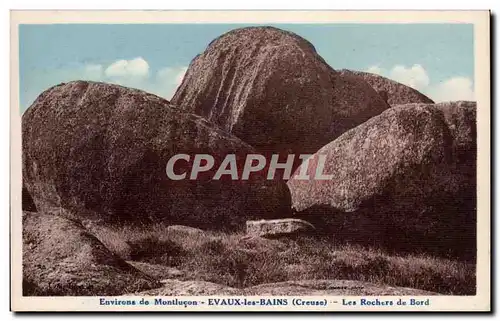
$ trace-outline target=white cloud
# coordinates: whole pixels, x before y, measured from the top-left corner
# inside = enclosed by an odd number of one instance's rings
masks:
[[[429,84],[429,77],[426,71],[422,66],[418,64],[414,64],[411,68],[407,68],[402,65],[397,65],[393,67],[389,74],[390,78],[409,86],[417,90],[426,88]]]
[[[418,90],[426,88],[429,84],[430,80],[427,72],[421,64],[415,64],[411,67],[407,67],[403,65],[396,65],[389,70],[385,70],[378,65],[371,66],[365,71],[372,73],[382,75],[389,78],[404,84]]]
[[[432,90],[432,97],[438,102],[446,101],[469,100],[474,100],[475,98],[472,80],[466,77],[453,77],[436,85]]]
[[[374,65],[366,69],[367,72],[378,74],[409,86],[425,94],[437,102],[447,101],[468,100],[475,100],[474,96],[473,81],[467,77],[452,77],[438,83],[432,83],[430,78],[427,72],[423,66],[419,64],[415,64],[411,67],[407,67],[403,65],[396,65],[389,69],[389,70],[379,67],[379,65]]]
[[[136,78],[147,78],[149,74],[149,66],[148,62],[141,57],[130,60],[119,60],[113,63],[107,67],[105,71],[105,75],[110,78],[129,78],[127,79]]]
[[[150,74],[150,68],[148,62],[141,57],[129,60],[118,60],[106,66],[98,64],[90,64],[85,66],[80,79],[103,81],[140,89],[150,92],[168,99],[172,97],[175,91],[182,81],[188,67],[186,66],[165,67],[157,71],[153,78]]]

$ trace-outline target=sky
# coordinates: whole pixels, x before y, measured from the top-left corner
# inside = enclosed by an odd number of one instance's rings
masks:
[[[62,82],[81,79],[108,82],[141,89],[169,99],[173,96],[184,75],[191,60],[205,49],[213,39],[230,30],[251,25],[243,24],[56,24],[52,25],[19,25],[20,109],[23,113],[42,91]],[[463,100],[474,100],[474,86],[473,25],[465,24],[267,24],[296,33],[311,42],[322,57],[335,69],[351,69],[377,73],[408,85],[422,92],[436,101]]]

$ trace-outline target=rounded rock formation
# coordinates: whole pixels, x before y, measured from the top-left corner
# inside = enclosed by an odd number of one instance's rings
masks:
[[[200,115],[243,140],[264,154],[277,153],[314,153],[319,148],[347,130],[382,112],[389,107],[371,87],[351,77],[343,77],[331,68],[317,53],[312,44],[295,34],[272,27],[251,27],[233,30],[212,41],[205,51],[192,61],[180,86],[172,99],[172,103],[179,106],[186,111]]]
[[[243,162],[248,153],[254,153],[253,148],[198,116],[179,111],[162,98],[144,92],[115,85],[81,81],[76,81],[53,87],[41,94],[33,104],[24,114],[22,119],[23,141],[23,174],[26,186],[39,210],[51,213],[65,207],[78,220],[101,221],[114,223],[127,220],[161,221],[166,223],[213,229],[226,229],[243,228],[246,220],[254,218],[275,218],[288,215],[290,206],[290,197],[285,183],[267,181],[258,177],[249,181],[211,180],[213,173],[191,180],[189,171],[195,154],[211,154],[217,163],[228,154],[235,154],[237,161]],[[189,154],[191,163],[179,160],[174,168],[174,173],[188,172],[185,180],[171,180],[166,174],[166,165],[170,158],[177,154]]]
[[[85,230],[82,225],[65,218],[38,212],[23,212],[23,295],[28,296],[71,296],[118,295],[126,292],[139,291],[161,286],[157,282],[143,274],[112,253],[100,242]]]
[[[408,86],[387,78],[376,74],[365,72],[344,69],[339,72],[343,75],[352,76],[364,80],[378,92],[388,104],[392,106],[395,105],[415,103],[435,103],[431,99],[418,91]]]
[[[320,154],[326,159],[323,174],[332,176],[331,180],[299,180],[296,173],[288,183],[292,197],[292,205],[298,216],[312,222],[316,227],[327,226],[326,231],[341,239],[363,243],[376,244],[400,250],[421,250],[437,253],[471,257],[475,256],[476,204],[476,153],[475,102],[458,102],[446,104],[415,104],[396,106],[344,134],[318,151],[311,160],[308,169],[309,174],[315,173]]]

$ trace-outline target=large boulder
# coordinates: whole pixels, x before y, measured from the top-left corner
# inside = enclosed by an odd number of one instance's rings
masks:
[[[255,147],[260,152],[265,154],[270,153],[315,153],[317,149],[349,129],[378,114],[389,107],[372,88],[361,80],[342,76],[331,68],[317,53],[312,44],[295,34],[272,27],[249,27],[233,30],[212,41],[203,53],[193,59],[180,86],[172,99],[172,103],[179,106],[185,111],[201,115]]]
[[[117,295],[126,292],[140,291],[160,286],[157,282],[143,274],[107,250],[103,244],[85,230],[81,224],[72,221],[61,217],[38,212],[23,212],[23,294],[27,296],[54,296]]]
[[[477,154],[469,152],[471,148],[474,150],[476,149],[476,103],[469,101],[459,101],[455,102],[445,102],[437,104],[436,105],[443,113],[446,122],[453,138],[453,150],[460,163],[473,164],[475,165],[476,155]]]
[[[213,229],[244,228],[244,222],[248,219],[286,216],[290,208],[290,195],[285,183],[268,181],[258,176],[246,181],[225,179],[217,180],[211,179],[222,159],[228,154],[235,154],[237,162],[242,164],[249,153],[255,153],[254,149],[237,138],[223,131],[199,116],[181,112],[164,99],[138,90],[102,83],[76,81],[53,87],[42,93],[22,117],[23,143],[23,174],[26,186],[39,210],[57,214],[57,208],[67,208],[76,216],[71,219],[116,223],[120,221],[139,220],[150,222],[162,221],[166,223]],[[215,158],[214,169],[190,180],[190,171],[195,154],[209,154]],[[185,180],[171,180],[166,173],[166,165],[170,158],[177,154],[190,154],[190,160],[177,162],[173,172],[178,173],[188,172]]]
[[[419,103],[435,103],[431,99],[426,96],[415,89],[395,81],[376,74],[365,72],[344,69],[339,72],[346,76],[353,76],[357,78],[362,79],[371,85],[387,102],[391,106],[400,104]]]
[[[299,180],[296,172],[288,184],[292,197],[292,204],[299,218],[303,217],[318,227],[325,227],[325,231],[345,240],[386,246],[400,250],[423,250],[435,253],[471,257],[475,256],[476,210],[476,121],[475,102],[457,102],[445,104],[415,104],[396,106],[350,131],[319,150],[309,163],[308,172],[311,177],[316,171],[320,154],[326,160],[323,173],[332,176],[330,180]]]

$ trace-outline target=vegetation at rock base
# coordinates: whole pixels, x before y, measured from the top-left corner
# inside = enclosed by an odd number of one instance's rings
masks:
[[[350,279],[394,286],[415,288],[450,295],[474,295],[476,290],[475,264],[430,256],[423,254],[403,255],[395,255],[376,248],[367,248],[347,244],[341,245],[330,239],[305,236],[292,239],[283,238],[279,239],[248,238],[243,234],[232,234],[209,232],[197,235],[184,235],[170,231],[164,226],[158,224],[151,226],[115,228],[101,228],[94,231],[95,235],[112,251],[126,260],[141,261],[175,267],[186,273],[180,279],[202,280],[239,288],[243,288],[260,284],[294,280],[327,279]]]

